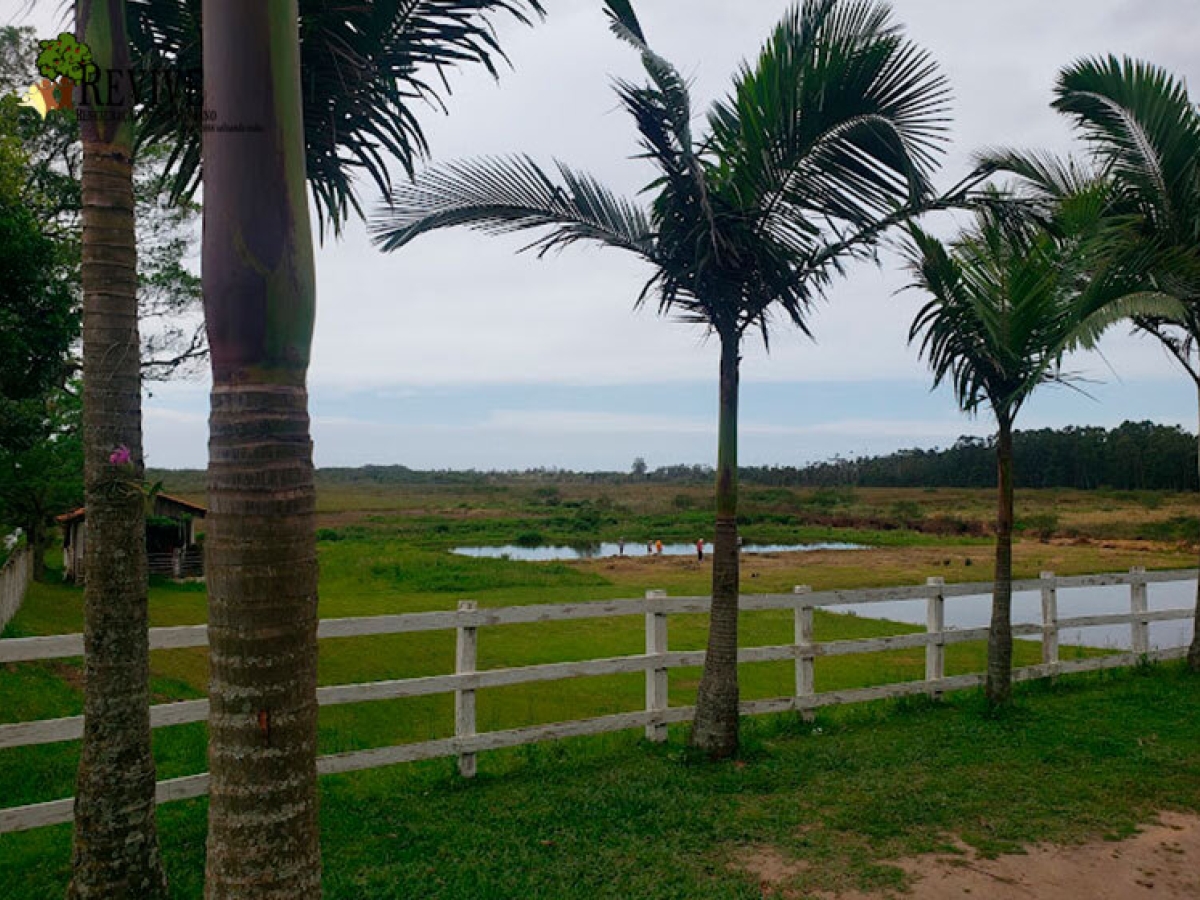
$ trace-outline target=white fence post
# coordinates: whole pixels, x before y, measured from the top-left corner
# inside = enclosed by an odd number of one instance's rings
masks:
[[[476,672],[477,660],[477,627],[473,625],[459,625],[456,630],[456,674],[470,674]],[[475,736],[476,732],[476,693],[474,689],[458,689],[455,693],[455,734],[458,738]],[[463,778],[474,778],[477,767],[476,753],[460,753],[458,757],[458,769]],[[457,610],[461,613],[474,613],[477,609],[477,601],[459,601]]]
[[[929,577],[926,584],[933,590],[927,600],[927,629],[928,641],[926,645],[926,664],[925,679],[929,682],[939,682],[945,678],[945,645],[944,641],[945,621],[945,600],[944,593],[945,579],[941,577]],[[936,699],[942,697],[942,691],[931,685],[928,692],[930,697]]]
[[[1056,668],[1059,661],[1059,637],[1057,595],[1057,580],[1054,572],[1040,572],[1041,584],[1042,625],[1042,663]]]
[[[1144,578],[1147,570],[1143,567],[1133,567],[1130,572],[1131,596],[1131,613],[1134,617],[1148,613],[1148,585]],[[1149,653],[1149,625],[1147,620],[1135,618],[1131,623],[1131,640],[1133,652],[1140,655]]]
[[[797,653],[795,664],[795,691],[797,700],[813,696],[815,692],[815,657],[813,653],[814,631],[814,616],[813,607],[801,599],[797,601],[794,610],[794,637]],[[797,595],[805,595],[812,592],[811,586],[801,585],[793,587],[793,593]],[[810,710],[801,710],[802,717],[807,721],[811,721],[815,714]]]
[[[645,644],[647,656],[660,658],[668,652],[667,613],[653,609],[655,601],[667,599],[667,592],[662,590],[648,590],[645,595],[651,610],[645,614]],[[646,712],[651,713],[664,712],[668,707],[668,669],[655,665],[655,661],[648,658],[645,679]],[[647,740],[658,743],[665,742],[668,737],[668,727],[664,722],[646,724],[645,735]]]

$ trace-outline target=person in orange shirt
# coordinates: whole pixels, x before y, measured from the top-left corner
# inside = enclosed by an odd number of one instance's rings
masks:
[[[663,551],[663,542],[660,540],[655,540],[655,551],[656,555],[661,556]]]

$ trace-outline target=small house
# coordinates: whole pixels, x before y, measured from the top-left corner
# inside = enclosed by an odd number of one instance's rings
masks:
[[[196,543],[195,520],[205,516],[206,508],[160,492],[155,494],[146,521],[146,541],[150,573],[178,579],[203,577],[203,551]],[[63,531],[64,578],[81,584],[85,579],[86,519],[86,507],[82,507],[56,518]]]

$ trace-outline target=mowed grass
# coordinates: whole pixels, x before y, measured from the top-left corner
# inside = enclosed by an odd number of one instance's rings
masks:
[[[570,897],[574,896],[749,897],[749,880],[726,865],[740,840],[716,813],[733,802],[748,834],[768,834],[791,816],[773,808],[816,772],[862,776],[859,745],[878,727],[891,734],[897,783],[929,777],[897,766],[926,764],[889,714],[844,712],[821,716],[823,735],[793,734],[797,723],[752,723],[745,769],[687,765],[680,732],[669,749],[649,747],[630,734],[483,755],[479,783],[461,784],[448,760],[322,781],[329,897]],[[584,502],[623,514],[602,492],[547,507],[544,493],[500,490],[476,494],[433,491],[418,497],[372,490],[370,503],[355,510],[351,491],[326,508],[326,539],[320,543],[322,618],[452,609],[463,598],[494,606],[636,597],[653,587],[679,595],[707,594],[711,563],[682,558],[535,564],[453,556],[445,550],[470,534],[484,543],[512,539],[531,511],[569,532]],[[745,593],[787,591],[801,582],[819,589],[921,583],[931,574],[962,582],[989,579],[991,550],[986,541],[896,533],[882,550],[744,557],[742,588]],[[641,709],[645,679],[639,674],[482,690],[478,696],[479,728],[493,730]],[[484,669],[642,653],[645,639],[641,617],[482,629],[478,663]],[[452,673],[455,635],[436,632],[321,641],[320,683],[337,684]],[[451,736],[453,696],[325,707],[320,716],[320,752],[331,753]],[[1192,565],[1192,551],[1177,545],[1135,546],[1026,541],[1016,547],[1018,578],[1049,568],[1064,574]],[[0,666],[0,723],[75,715],[82,709],[80,660]],[[39,802],[72,794],[79,744],[64,743],[0,751],[0,807]],[[15,898],[62,893],[68,860],[69,828],[0,837],[0,871]],[[818,659],[817,690],[826,691],[923,678],[924,650]],[[162,807],[161,822],[177,897],[198,897],[205,815],[203,801]],[[82,631],[82,592],[75,587],[37,584],[4,637]],[[154,652],[151,683],[155,702],[203,697],[208,680],[205,650]],[[156,730],[154,739],[160,779],[205,771],[205,726],[195,724]],[[151,587],[151,621],[156,626],[199,624],[207,617],[204,587],[162,582]],[[956,698],[948,710],[901,704],[906,716],[929,716],[961,741],[997,737],[1009,725],[984,721],[966,699]],[[816,639],[826,641],[908,633],[910,625],[817,613]],[[744,665],[741,685],[746,699],[788,696],[795,686],[791,663]],[[789,643],[794,629],[789,611],[743,614],[743,646]],[[707,621],[700,615],[670,617],[671,650],[703,648]],[[682,534],[704,512],[666,513],[678,498],[658,492],[648,498],[643,523],[675,520]],[[847,866],[846,823],[812,846],[822,869]],[[985,647],[970,643],[948,647],[948,675],[983,670]],[[693,703],[699,670],[671,671],[671,705]],[[853,856],[859,881],[880,878],[877,848],[859,842]],[[757,526],[765,539],[802,540],[803,534],[773,519]],[[831,729],[849,744],[829,752],[847,755],[842,766],[812,751],[833,746]],[[1038,662],[1039,646],[1017,642],[1017,665]],[[829,782],[826,796],[859,799],[853,784]],[[649,839],[655,829],[674,831],[659,851]],[[1104,692],[1111,682],[1084,679],[1079,690]],[[1057,700],[1054,691],[1026,696],[1029,706]],[[921,846],[920,826],[894,847]],[[1141,692],[1142,682],[1119,679],[1113,683]],[[782,794],[763,793],[771,777]],[[597,850],[607,829],[612,848]],[[630,815],[632,831],[615,823]],[[676,814],[692,823],[680,832]]]
[[[477,700],[480,730],[496,730],[643,709],[644,677],[636,673],[478,691]],[[640,617],[502,626],[480,630],[479,667],[487,669],[637,654],[644,650],[644,626]],[[321,684],[341,684],[452,673],[455,635],[450,631],[322,640],[319,673]],[[320,716],[320,750],[327,753],[446,737],[453,735],[453,695],[446,695],[322,708]],[[83,710],[80,660],[0,666],[0,722],[78,715]],[[53,799],[71,794],[78,752],[77,741],[0,751],[0,792],[5,806]],[[924,649],[817,660],[817,690],[833,690],[923,678]],[[152,687],[156,702],[203,697],[207,682],[206,654],[203,648],[152,653]],[[81,590],[36,584],[7,636],[34,632],[30,624],[53,619],[69,632],[81,626]],[[203,724],[163,728],[154,733],[161,778],[206,770]],[[817,612],[816,639],[824,641],[883,636],[920,630],[903,624]],[[746,700],[788,696],[794,688],[794,668],[788,662],[749,664],[742,669],[742,691]],[[203,594],[164,584],[153,589],[154,624],[179,624],[202,619]],[[742,614],[741,641],[746,647],[791,642],[794,623],[788,610]],[[706,639],[706,616],[671,616],[668,642],[671,650],[702,649]],[[963,644],[946,650],[949,674],[982,670],[985,656],[983,644]],[[671,705],[693,703],[700,670],[679,669],[670,672]],[[1038,662],[1039,646],[1022,641],[1017,648],[1019,664]]]
[[[486,606],[564,602],[640,596],[647,587],[666,587],[676,594],[705,594],[712,563],[680,558],[530,564],[501,559],[475,559],[413,546],[388,536],[368,537],[320,543],[322,618],[452,609],[460,599],[471,598]],[[478,719],[481,730],[497,730],[638,710],[644,704],[644,676],[628,674],[490,689],[478,692]],[[479,667],[489,669],[638,654],[644,651],[644,625],[640,616],[484,628],[479,637]],[[785,590],[802,578],[820,587],[842,586],[853,576],[861,583],[918,583],[941,562],[942,552],[960,557],[966,550],[920,547],[819,555],[819,559],[786,554],[769,558],[745,557],[743,591]],[[327,754],[453,736],[452,694],[322,708],[320,715],[320,751]],[[453,673],[455,633],[447,631],[321,641],[319,679],[324,686]],[[82,669],[80,659],[0,666],[0,723],[75,715],[82,711]],[[4,807],[70,796],[78,758],[78,742],[0,750],[0,794]],[[817,659],[816,688],[824,692],[923,678],[924,649]],[[82,590],[71,585],[36,584],[5,636],[79,632],[83,628]],[[208,679],[206,650],[199,648],[152,653],[152,686],[155,703],[204,697]],[[206,770],[204,724],[156,730],[155,745],[160,777],[174,777]],[[151,622],[156,626],[197,624],[206,620],[204,585],[155,582],[151,591]],[[815,622],[817,641],[849,640],[918,631],[913,626],[818,611]],[[787,662],[744,665],[741,677],[745,700],[788,696],[794,689],[794,667]],[[790,611],[743,613],[740,639],[745,647],[791,642],[794,626]],[[671,650],[704,649],[707,629],[706,616],[671,616],[668,643]],[[947,674],[982,671],[987,653],[982,642],[948,647]],[[670,672],[670,703],[693,704],[700,674],[697,668]],[[1045,566],[1045,546],[1021,546],[1018,569]],[[1018,666],[1040,661],[1039,645],[1021,640],[1016,647]],[[1066,568],[1094,566],[1093,550],[1080,547]],[[966,575],[984,577],[987,549],[971,549],[978,562]]]
[[[952,852],[956,836],[986,854],[1015,851],[1025,842],[1123,838],[1161,809],[1200,811],[1200,682],[1175,664],[1019,687],[1015,711],[996,720],[984,717],[976,694],[960,694],[936,704],[923,700],[823,711],[811,725],[785,716],[746,722],[744,756],[733,764],[699,764],[685,750],[683,730],[673,730],[668,746],[651,746],[630,733],[482,755],[478,779],[464,783],[446,760],[321,779],[321,821],[327,898],[382,900],[418,897],[433,900],[595,900],[599,898],[758,900],[765,895],[758,879],[740,864],[765,847],[796,864],[788,896],[805,897],[818,890],[901,888],[906,880],[894,859],[928,851]],[[0,878],[12,900],[61,896],[69,875],[70,828],[63,826],[0,837]],[[199,800],[160,807],[160,829],[173,897],[201,897],[206,804]]]

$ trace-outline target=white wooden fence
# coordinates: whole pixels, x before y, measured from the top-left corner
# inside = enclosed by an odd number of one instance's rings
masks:
[[[321,774],[343,773],[432,758],[457,756],[462,775],[473,776],[478,752],[564,738],[641,728],[649,741],[665,741],[669,724],[691,721],[695,707],[669,706],[668,670],[703,665],[705,651],[668,651],[668,615],[708,613],[708,597],[668,597],[664,591],[649,591],[644,599],[479,609],[473,601],[462,601],[457,611],[321,620],[318,635],[326,639],[455,629],[457,636],[455,674],[321,687],[317,697],[321,706],[455,693],[455,737],[323,756],[316,761]],[[944,629],[945,601],[992,592],[991,583],[947,585],[935,577],[922,586],[815,592],[800,586],[791,594],[742,596],[743,611],[792,609],[795,622],[793,643],[740,649],[738,662],[795,661],[795,689],[792,696],[741,703],[742,714],[809,713],[817,708],[924,693],[932,695],[982,684],[982,674],[945,676],[945,649],[947,645],[986,639],[988,628]],[[1147,584],[1196,579],[1196,570],[1148,573],[1136,568],[1129,573],[1060,578],[1045,572],[1040,579],[1014,582],[1014,591],[1041,590],[1043,622],[1013,625],[1014,635],[1042,637],[1042,664],[1014,670],[1014,679],[1020,681],[1183,657],[1187,648],[1150,651],[1148,623],[1193,618],[1192,607],[1149,612]],[[480,734],[476,730],[476,691],[487,688],[634,672],[646,674],[645,710]],[[492,626],[630,616],[645,616],[646,653],[639,655],[476,671],[477,630]],[[817,608],[900,600],[926,601],[927,631],[886,637],[814,643],[813,611]],[[925,679],[835,692],[815,693],[813,664],[816,658],[925,647]],[[1067,661],[1059,660],[1058,634],[1061,629],[1124,624],[1131,626],[1132,651]],[[1130,612],[1059,619],[1057,612],[1058,589],[1129,585]],[[0,749],[80,739],[83,731],[83,716],[0,725]],[[0,640],[0,663],[79,657],[83,652],[82,634]],[[72,821],[73,797],[0,810],[0,834]],[[151,728],[207,720],[208,700],[192,700],[151,706]],[[206,646],[206,625],[150,629],[150,649],[161,650]],[[159,782],[158,802],[197,797],[208,792],[207,773]]]
[[[152,575],[160,575],[176,579],[204,577],[204,556],[203,549],[196,546],[186,548],[181,547],[165,552],[147,554],[148,572]]]
[[[0,570],[0,631],[1,633],[20,608],[32,578],[32,552],[26,547],[21,547],[14,552]]]

